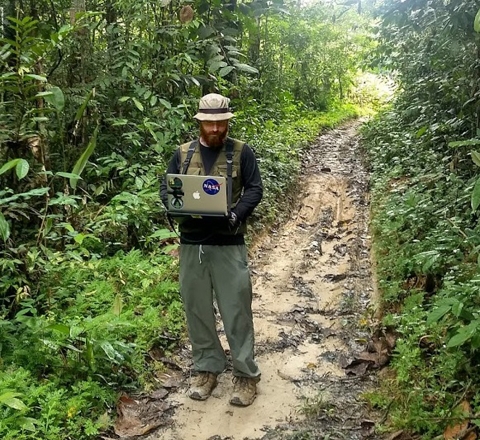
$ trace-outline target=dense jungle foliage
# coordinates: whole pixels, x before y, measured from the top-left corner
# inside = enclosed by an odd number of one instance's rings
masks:
[[[265,197],[255,214],[253,231],[260,231],[288,214],[289,192],[299,171],[302,150],[319,132],[357,114],[359,106],[375,98],[375,93],[362,89],[357,77],[374,45],[367,12],[375,2],[321,2],[310,7],[283,0],[222,3],[218,0],[178,0],[32,1],[0,0],[0,243],[0,439],[87,439],[109,430],[115,417],[115,405],[120,392],[154,388],[157,375],[165,371],[164,361],[184,337],[183,313],[178,292],[176,258],[170,254],[176,245],[175,236],[167,227],[164,209],[158,197],[158,180],[177,144],[196,135],[197,127],[192,118],[201,95],[215,90],[230,97],[236,117],[231,127],[232,135],[248,141],[258,155],[265,186]]]
[[[445,438],[442,434],[448,425],[456,425],[460,419],[467,419],[467,431],[479,425],[480,393],[479,349],[480,345],[480,228],[478,218],[480,199],[479,167],[480,163],[480,17],[478,0],[386,0],[379,12],[379,28],[378,65],[396,73],[399,91],[393,106],[366,125],[363,134],[372,170],[374,252],[383,304],[384,325],[399,332],[392,364],[394,375],[383,380],[383,390],[370,396],[371,401],[384,410],[387,421],[397,428],[416,432],[424,439]],[[476,438],[472,432],[464,432],[448,438]]]

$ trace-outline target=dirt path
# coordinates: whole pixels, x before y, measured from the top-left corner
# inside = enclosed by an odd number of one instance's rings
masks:
[[[363,350],[371,336],[368,331],[373,313],[374,293],[369,252],[367,174],[362,166],[356,132],[360,123],[356,121],[320,136],[304,159],[303,175],[298,185],[299,208],[287,223],[264,239],[252,251],[251,264],[254,286],[254,316],[256,335],[257,359],[262,372],[257,399],[250,407],[240,408],[229,405],[228,400],[232,388],[231,371],[223,373],[211,398],[204,402],[190,400],[184,395],[188,380],[182,382],[176,391],[168,396],[166,400],[177,403],[171,425],[148,436],[149,440],[198,440],[287,439],[354,439],[373,438],[373,425],[359,395],[376,380],[369,368],[374,362],[353,362],[355,354]],[[228,349],[225,337],[221,330],[223,346]]]

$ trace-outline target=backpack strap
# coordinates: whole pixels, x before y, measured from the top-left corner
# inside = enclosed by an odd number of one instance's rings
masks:
[[[188,150],[187,155],[183,164],[181,174],[186,174],[187,171],[191,161],[191,159],[194,153],[198,143],[197,139],[191,142],[191,143]]]
[[[234,140],[230,138],[227,138],[225,149],[226,158],[227,166],[227,210],[229,215],[231,211],[233,184],[232,180],[233,160]]]

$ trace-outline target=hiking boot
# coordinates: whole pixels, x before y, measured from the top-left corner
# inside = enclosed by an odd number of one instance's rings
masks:
[[[256,395],[256,385],[259,379],[257,378],[252,378],[246,377],[236,376],[233,378],[234,388],[230,401],[230,404],[240,406],[248,406],[252,404],[255,399]]]
[[[192,379],[190,387],[187,393],[188,397],[195,400],[206,400],[211,394],[213,390],[217,384],[217,374],[209,372],[200,372],[197,376]]]

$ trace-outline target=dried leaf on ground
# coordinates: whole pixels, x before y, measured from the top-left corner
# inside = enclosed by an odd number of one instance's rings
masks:
[[[477,437],[474,432],[468,432],[469,418],[471,414],[471,409],[470,405],[468,401],[462,401],[457,407],[454,411],[454,416],[456,416],[460,419],[461,418],[465,418],[452,425],[447,427],[444,433],[444,440],[450,440],[462,439],[475,440]]]
[[[414,440],[418,438],[418,436],[414,437],[404,431],[405,430],[401,430],[391,434],[386,440]]]
[[[117,407],[118,418],[115,423],[114,430],[117,435],[121,438],[126,438],[144,435],[161,426],[171,423],[168,416],[163,413],[173,406],[163,400],[151,399],[151,396],[139,399],[134,399],[124,394],[119,400]]]
[[[362,420],[360,424],[361,428],[362,436],[367,438],[374,434],[375,430],[375,422],[371,420]]]
[[[369,363],[367,362],[358,361],[354,360],[349,366],[345,368],[346,374],[351,375],[357,376],[361,376],[365,375],[369,367]]]
[[[161,386],[167,389],[174,389],[179,387],[183,381],[184,380],[182,374],[179,372],[167,372],[169,373],[164,373],[159,375],[158,377],[161,383]]]
[[[355,355],[352,361],[347,364],[344,363],[342,366],[346,371],[347,374],[359,376],[366,374],[369,369],[379,369],[387,365],[391,357],[392,350],[395,345],[395,336],[391,333],[385,333],[382,331],[377,331],[372,337],[364,351]]]

